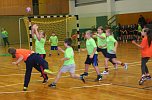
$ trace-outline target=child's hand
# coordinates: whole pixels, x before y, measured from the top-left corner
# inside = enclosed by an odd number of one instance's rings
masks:
[[[17,63],[16,62],[12,62],[12,64],[17,65]]]
[[[61,47],[57,47],[59,48],[57,49],[61,51],[63,49]]]
[[[136,44],[135,40],[133,40],[132,43],[135,44]]]
[[[61,61],[64,61],[64,58],[62,58]]]
[[[81,51],[86,51],[85,47],[84,49],[81,49]]]
[[[93,55],[90,55],[89,58],[93,58]]]
[[[117,49],[115,48],[113,50],[116,54]]]

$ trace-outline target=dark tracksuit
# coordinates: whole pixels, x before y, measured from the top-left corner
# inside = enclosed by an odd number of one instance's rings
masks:
[[[26,64],[26,70],[24,82],[24,87],[28,87],[28,85],[30,81],[32,70],[33,67],[37,70],[43,74],[45,74],[43,72],[45,71],[41,69],[40,66],[44,67],[42,68],[44,69],[48,69],[48,62],[43,59],[39,54],[34,53],[30,55],[25,62]],[[42,76],[46,76],[44,77],[48,79],[48,78],[46,74]]]

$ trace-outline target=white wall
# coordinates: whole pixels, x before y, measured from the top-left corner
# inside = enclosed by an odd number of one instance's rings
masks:
[[[106,5],[108,4],[104,3],[98,3],[100,4],[95,4],[84,6],[82,6],[76,7],[76,13],[81,17],[90,17],[99,16],[103,16],[107,14],[107,9]]]
[[[114,13],[120,14],[129,13],[144,12],[152,11],[152,0],[121,0],[123,1],[119,1],[115,2],[115,12],[111,12],[113,13],[116,14]],[[70,14],[72,13],[77,14],[81,17],[85,17],[100,16],[104,16],[109,14],[110,12],[109,13],[107,6],[108,8],[108,4],[106,3],[102,3],[89,5],[83,6],[75,7],[74,1],[72,1],[74,0],[70,1]]]
[[[119,1],[115,2],[116,13],[122,14],[127,13],[132,13],[141,12],[145,12],[152,11],[152,0],[121,0],[123,1]]]

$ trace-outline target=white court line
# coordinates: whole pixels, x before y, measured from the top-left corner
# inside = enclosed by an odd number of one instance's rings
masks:
[[[88,88],[97,87],[104,86],[108,86],[113,84],[111,82],[110,84],[106,84],[94,85],[85,86],[75,87],[69,88],[71,89],[75,89]]]
[[[18,83],[16,84],[7,85],[3,86],[0,86],[1,88],[14,86],[17,85],[21,85],[25,83]],[[62,76],[62,78],[66,78],[71,76],[69,75],[65,76]],[[36,80],[34,81],[30,81],[32,82],[36,82],[41,81],[43,80]],[[130,66],[141,65],[139,64],[135,64],[134,65],[130,65]],[[90,73],[94,73],[96,71],[90,71],[92,72],[88,72]],[[53,78],[49,78],[48,80],[55,79]],[[116,69],[114,68],[111,68],[108,70],[112,69]],[[118,69],[122,68],[124,67],[121,67]]]
[[[25,83],[18,83],[16,84],[7,85],[3,86],[0,86],[0,88],[9,87],[19,85],[23,85]],[[69,75],[65,76],[60,77],[62,78],[67,78],[71,76]],[[33,82],[38,82],[43,80],[33,80],[35,81],[30,81]],[[88,73],[94,73],[96,71],[91,71]],[[129,65],[132,66],[139,65],[141,64],[136,64],[134,65]],[[47,80],[51,80],[55,78],[50,78]],[[114,68],[111,68],[108,70],[112,69],[116,69]],[[117,69],[123,68],[124,67],[121,67]]]
[[[20,75],[18,76],[22,75],[26,75],[24,74],[10,74],[6,75],[0,75],[0,77],[3,76],[15,76]],[[128,63],[126,63],[130,65],[131,64],[140,63],[140,61],[136,62]],[[80,70],[74,70],[77,72],[78,71],[85,70],[83,69],[78,69]],[[39,73],[31,73],[35,75],[37,74],[41,74]],[[114,66],[109,66],[109,68],[113,67]],[[88,68],[91,69],[95,69],[93,68]],[[56,73],[58,72],[54,72],[52,73]],[[150,59],[149,61],[151,61]],[[103,66],[103,68],[104,68],[104,67]]]
[[[35,92],[35,90],[30,90],[32,91],[21,91],[9,92],[0,92],[0,94],[11,94],[20,93],[24,93]]]

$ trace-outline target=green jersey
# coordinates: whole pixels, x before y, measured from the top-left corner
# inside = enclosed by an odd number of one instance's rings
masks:
[[[101,36],[105,38],[103,39],[97,36],[97,43],[98,47],[103,46],[105,46],[101,48],[104,49],[106,48],[105,44],[106,46],[106,35],[107,34],[103,33],[99,36]]]
[[[35,42],[35,52],[41,54],[46,54],[46,52],[44,48],[45,43],[45,39],[43,38],[40,39],[40,42],[37,38],[35,34],[34,36]]]
[[[141,25],[138,25],[138,32],[142,32],[142,28]]]
[[[57,36],[52,36],[49,38],[49,42],[51,42],[51,46],[57,46],[58,44],[58,40]]]
[[[89,56],[90,55],[93,53],[95,47],[96,49],[97,47],[97,46],[94,39],[92,38],[88,39],[86,41],[86,48]],[[97,54],[97,51],[94,53]]]
[[[2,34],[2,38],[4,38],[8,37],[8,32],[6,31],[2,31],[1,34]]]
[[[111,54],[115,54],[114,50],[113,52],[114,49],[116,40],[115,39],[113,36],[114,35],[111,35],[107,37],[107,52]]]
[[[74,57],[74,52],[72,47],[68,47],[68,49],[67,47],[64,53],[64,58],[68,58],[70,60],[65,60],[63,65],[66,65],[75,64]]]

